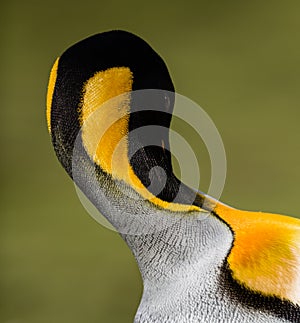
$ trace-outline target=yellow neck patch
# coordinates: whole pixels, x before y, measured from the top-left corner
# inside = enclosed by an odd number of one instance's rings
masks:
[[[228,262],[234,278],[241,283],[252,290],[260,292],[265,295],[274,296],[291,301],[296,304],[300,305],[300,221],[297,219],[276,214],[243,211],[232,208],[220,203],[215,207],[215,212],[231,227],[234,233],[234,245],[228,257]]]
[[[47,124],[49,133],[51,133],[51,108],[53,95],[56,81],[59,58],[57,58],[51,70],[50,76],[49,78],[47,95],[46,106],[46,112]]]
[[[192,205],[187,205],[167,202],[160,199],[153,195],[142,183],[133,170],[128,159],[128,128],[130,109],[130,91],[132,90],[133,76],[129,68],[125,67],[117,67],[98,72],[93,76],[84,84],[82,101],[79,108],[79,119],[82,130],[82,137],[84,146],[87,152],[94,162],[115,179],[124,181],[136,191],[145,199],[162,208],[177,211],[200,211],[199,207]]]

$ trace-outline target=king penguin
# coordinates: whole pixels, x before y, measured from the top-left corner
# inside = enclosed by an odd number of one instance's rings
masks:
[[[245,211],[231,207],[185,185],[173,173],[169,140],[169,130],[174,104],[174,87],[167,68],[163,60],[144,40],[126,31],[109,31],[91,36],[71,46],[55,61],[50,74],[47,96],[47,124],[56,155],[67,173],[95,206],[118,231],[131,250],[137,262],[143,281],[143,294],[134,321],[140,323],[249,322],[253,323],[300,322],[300,220],[283,215]],[[139,129],[147,129],[156,126],[157,131],[138,132]],[[147,109],[139,109],[145,104],[149,105]]]

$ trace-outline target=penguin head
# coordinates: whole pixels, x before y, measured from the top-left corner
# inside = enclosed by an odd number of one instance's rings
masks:
[[[169,114],[157,113],[139,113],[139,102],[130,102],[130,106],[126,107],[127,111],[130,115],[128,123],[123,131],[128,131],[149,124],[159,124],[168,127],[170,122],[173,105],[173,95],[174,87],[166,66],[158,54],[142,39],[128,32],[122,31],[111,31],[92,36],[70,47],[56,61],[52,69],[48,90],[47,107],[47,116],[48,128],[55,145],[55,139],[58,133],[63,146],[65,150],[62,158],[62,151],[56,151],[65,169],[71,176],[71,156],[75,137],[84,122],[92,112],[109,99],[128,92],[147,89],[158,89],[162,90],[156,93],[156,97],[152,97],[160,107],[162,113],[165,109]],[[116,113],[117,106],[112,106],[108,112],[112,114]],[[166,145],[169,138],[164,138]],[[150,97],[146,99],[151,101]]]
[[[169,130],[174,104],[174,87],[166,65],[159,55],[143,39],[124,31],[111,31],[91,36],[70,47],[55,61],[50,76],[47,98],[47,123],[57,157],[69,175],[101,212],[107,214],[109,207],[103,210],[103,198],[96,195],[103,191],[114,195],[107,199],[116,204],[117,195],[121,205],[124,200],[132,204],[131,211],[145,210],[145,205],[138,207],[134,200],[128,201],[128,195],[136,194],[153,207],[153,212],[159,215],[162,210],[178,212],[191,212],[201,210],[202,196],[182,183],[173,173],[169,145]],[[120,190],[121,185],[125,186],[126,193],[121,195]],[[109,221],[117,223],[111,220],[113,211],[109,213]]]

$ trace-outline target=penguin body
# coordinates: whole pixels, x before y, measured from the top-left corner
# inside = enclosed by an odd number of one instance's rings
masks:
[[[173,174],[169,146],[168,133],[174,101],[174,88],[166,66],[157,53],[139,37],[124,31],[112,31],[92,36],[72,46],[57,59],[52,69],[49,82],[47,100],[47,116],[48,128],[57,157],[69,175],[95,206],[119,232],[135,256],[143,279],[144,289],[142,298],[134,322],[146,323],[163,322],[249,322],[253,323],[274,322],[300,322],[300,220],[280,215],[236,210],[186,186]],[[145,104],[148,109],[140,109]]]
[[[272,322],[297,322],[300,314],[292,314],[295,309],[285,302],[253,296],[246,290],[237,285],[230,279],[224,256],[231,247],[233,240],[231,233],[217,218],[209,217],[204,220],[199,216],[193,216],[180,221],[180,228],[171,227],[161,232],[146,237],[142,236],[128,236],[125,240],[132,250],[138,263],[142,275],[144,288],[142,299],[135,317],[135,323],[164,322],[192,323],[201,322],[232,322],[236,323],[243,322],[253,322],[257,323]]]

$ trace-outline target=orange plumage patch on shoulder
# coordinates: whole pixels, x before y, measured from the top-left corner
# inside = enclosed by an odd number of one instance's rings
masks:
[[[288,300],[296,304],[300,305],[300,220],[286,216],[260,212],[251,212],[238,210],[219,203],[215,209],[216,214],[226,222],[232,229],[234,233],[234,241],[233,246],[228,257],[228,262],[234,279],[251,290],[256,291],[268,296],[276,296],[282,299]]]

